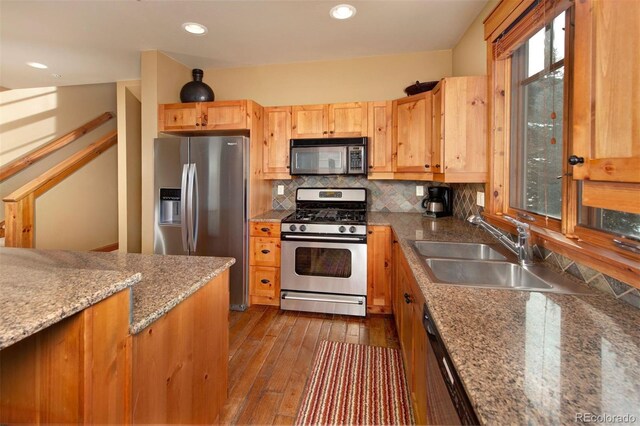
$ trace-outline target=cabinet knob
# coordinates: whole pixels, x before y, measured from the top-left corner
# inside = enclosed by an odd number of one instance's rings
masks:
[[[269,232],[270,229],[266,227],[262,227],[261,230],[263,232]]]
[[[430,165],[429,164],[425,164],[424,167],[426,168],[430,168]]]
[[[334,134],[334,131],[333,130],[328,133],[333,134]]]
[[[373,234],[373,231],[368,231],[368,234],[371,234],[369,235]]]
[[[408,293],[404,293],[405,302],[408,304],[410,304],[412,301],[412,297]]]
[[[327,135],[325,134],[329,133],[327,131],[323,131],[323,134]]]
[[[433,167],[437,168],[440,168],[440,164],[437,164]]]
[[[572,166],[573,166],[584,163],[584,159],[583,157],[579,157],[575,155],[571,155],[568,160],[568,163]]]
[[[196,126],[200,126],[200,123],[195,123]]]
[[[369,169],[373,169],[373,165],[369,165]]]
[[[263,284],[267,284],[270,283],[270,280],[266,279],[261,279],[261,283]]]
[[[260,251],[262,252],[260,253],[266,254],[270,253],[270,250],[264,249]]]

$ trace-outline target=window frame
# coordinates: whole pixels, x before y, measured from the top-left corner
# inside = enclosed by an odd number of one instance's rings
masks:
[[[573,179],[571,168],[567,162],[563,162],[561,221],[510,207],[510,162],[512,53],[524,42],[566,9],[566,28],[572,29],[565,34],[565,69],[563,121],[563,158],[568,158],[573,144],[572,131],[573,71],[576,6],[569,0],[503,0],[484,21],[487,46],[489,104],[488,109],[489,147],[489,175],[485,190],[488,194],[485,215],[490,222],[513,233],[516,229],[501,216],[510,215],[530,223],[534,242],[599,270],[613,277],[640,287],[640,255],[619,248],[613,244],[611,234],[578,225],[578,181]],[[535,220],[526,220],[526,214]],[[508,31],[513,34],[502,35]],[[547,22],[542,21],[548,16]]]

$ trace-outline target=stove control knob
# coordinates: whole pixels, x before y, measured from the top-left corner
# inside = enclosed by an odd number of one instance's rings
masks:
[[[306,225],[301,225],[299,229],[303,232],[306,231]]]
[[[338,229],[340,233],[344,233],[346,230],[347,229],[343,226],[340,226]]]
[[[356,228],[355,226],[351,226],[349,229],[350,234],[351,233],[355,233],[356,232]]]
[[[296,225],[293,224],[289,226],[290,231],[292,231],[292,232],[296,230]]]

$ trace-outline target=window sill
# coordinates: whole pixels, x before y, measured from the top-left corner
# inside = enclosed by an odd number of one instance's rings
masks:
[[[570,239],[560,233],[530,224],[534,243],[571,259],[575,261],[628,284],[640,290],[640,257],[630,252],[628,257],[607,249],[580,239]],[[498,215],[485,214],[487,221],[511,233],[515,233],[515,227]]]

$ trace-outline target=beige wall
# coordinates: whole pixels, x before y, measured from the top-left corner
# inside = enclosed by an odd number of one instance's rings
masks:
[[[87,250],[117,242],[117,176],[116,149],[112,148],[36,200],[35,242],[36,248],[53,248]],[[0,93],[0,164],[4,164],[80,126],[107,111],[116,112],[116,93],[115,84],[91,85],[8,90]],[[111,120],[64,148],[12,177],[0,183],[0,196],[4,197],[77,151],[85,147],[116,127],[116,120]],[[4,205],[0,210],[0,220],[4,220]]]
[[[118,123],[118,208],[119,252],[141,252],[141,119],[140,80],[135,81],[121,81],[117,83]]]
[[[153,253],[154,183],[153,142],[158,134],[157,117],[158,104],[180,102],[179,95],[181,87],[191,80],[191,70],[173,59],[158,51],[146,51],[141,53],[141,133],[142,137],[141,152],[141,186],[142,202],[141,213],[142,217],[141,224],[142,253]]]
[[[452,52],[448,50],[368,57],[334,61],[295,63],[231,69],[207,69],[204,73],[204,81],[211,86],[214,91],[216,100],[252,99],[265,106],[380,100],[389,100],[405,96],[403,89],[418,80],[423,81],[438,80],[443,77],[452,75]]]
[[[486,66],[486,44],[484,40],[484,28],[483,21],[499,2],[499,0],[490,0],[479,14],[453,49],[453,76],[487,75]]]

